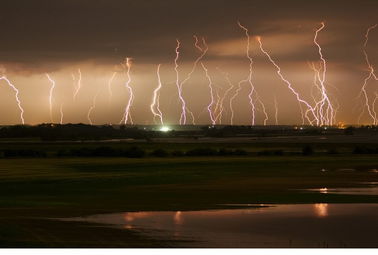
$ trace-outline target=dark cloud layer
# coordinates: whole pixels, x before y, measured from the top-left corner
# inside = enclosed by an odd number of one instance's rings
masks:
[[[378,5],[377,0],[351,1],[313,1],[233,0],[163,0],[95,0],[0,0],[0,11],[1,36],[0,45],[0,63],[12,64],[22,64],[36,69],[61,63],[74,61],[93,60],[112,63],[117,62],[127,56],[132,56],[140,61],[153,63],[171,60],[173,55],[172,49],[175,45],[175,38],[189,40],[193,34],[205,35],[212,43],[242,36],[235,23],[238,19],[252,29],[254,33],[265,35],[280,33],[284,27],[278,24],[290,21],[299,25],[304,23],[325,20],[333,27],[341,29],[338,33],[346,35],[355,33],[361,34],[367,26],[375,22]],[[342,57],[343,51],[341,46],[338,55]]]

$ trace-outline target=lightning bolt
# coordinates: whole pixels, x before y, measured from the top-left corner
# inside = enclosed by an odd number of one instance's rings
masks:
[[[241,88],[242,83],[246,82],[246,80],[243,80],[239,82],[237,88],[234,93],[232,97],[231,95],[229,106],[230,106],[231,117],[230,115],[230,125],[234,125],[234,121],[233,123],[235,112],[234,113],[233,103],[234,101],[239,94],[242,88],[242,86]]]
[[[180,41],[177,38],[176,40],[177,44],[175,50],[176,56],[174,60],[174,65],[175,65],[174,69],[176,74],[176,85],[178,92],[179,99],[181,102],[181,113],[179,122],[181,126],[186,124],[186,104],[185,100],[182,95],[182,89],[180,84],[179,73],[178,67],[179,69],[178,61],[180,54],[179,50],[181,45]]]
[[[307,108],[305,116],[308,121],[312,126],[315,120],[316,123],[318,120],[317,116],[314,109],[308,102],[301,98],[298,92],[293,88],[291,83],[282,75],[282,73],[281,69],[277,64],[272,58],[267,51],[264,50],[262,42],[261,37],[257,37],[257,41],[259,42],[259,46],[262,53],[266,55],[270,62],[274,65],[277,70],[278,75],[281,79],[287,86],[290,91],[294,94],[298,102],[305,105]],[[312,112],[310,113],[312,114],[314,119],[311,120],[309,116],[308,117],[308,112]]]
[[[1,75],[0,80],[4,80],[8,85],[8,86],[12,88],[12,90],[15,92],[15,96],[18,107],[20,111],[20,118],[23,125],[25,124],[25,121],[23,115],[24,114],[24,110],[21,104],[21,102],[19,98],[19,91],[11,82],[6,76],[2,76]]]
[[[215,125],[216,123],[216,119],[215,121],[213,110],[212,112],[212,107],[214,103],[214,97],[213,86],[211,78],[209,75],[208,70],[202,62],[201,61],[201,65],[209,82],[208,84],[210,92],[210,102],[207,108],[212,125]]]
[[[208,47],[206,43],[206,41],[202,36],[202,43],[205,47],[203,49],[199,44],[199,40],[198,38],[195,34],[193,37],[195,40],[194,46],[198,49],[201,53],[194,62],[194,63],[191,70],[187,75],[185,79],[184,79],[180,82],[179,76],[179,72],[178,67],[179,69],[178,61],[180,54],[179,50],[181,45],[180,40],[176,39],[177,44],[175,50],[176,56],[174,62],[175,66],[176,80],[176,85],[178,92],[179,99],[181,102],[181,106],[180,125],[185,125],[187,121],[187,118],[186,113],[188,112],[191,116],[192,120],[192,124],[195,125],[195,120],[194,115],[189,109],[185,100],[183,96],[183,87],[186,82],[190,80],[197,67],[198,64],[203,58],[206,54],[208,50]]]
[[[225,92],[221,98],[220,101],[219,105],[219,109],[220,107],[218,115],[216,117],[216,121],[219,120],[219,124],[222,124],[222,119],[224,108],[224,103],[225,99],[228,95],[234,88],[235,87],[233,83],[231,81],[228,73],[223,73],[224,76],[229,86],[229,87]]]
[[[160,94],[160,89],[162,88],[162,84],[161,80],[160,73],[161,64],[159,64],[157,68],[157,73],[158,85],[153,92],[153,96],[151,105],[150,106],[151,111],[154,116],[154,120],[155,122],[155,118],[158,117],[161,125],[164,125],[163,120],[162,111],[161,113],[159,100]]]
[[[62,126],[64,117],[63,108],[63,102],[60,106],[60,123]]]
[[[275,125],[278,125],[278,113],[279,107],[278,109],[278,104],[276,96],[274,96],[274,101],[275,115]]]
[[[267,122],[269,119],[265,106],[262,101],[260,97],[256,91],[256,95],[257,101],[260,105],[263,113],[265,117],[263,121],[263,125],[266,126],[267,124]]]
[[[221,109],[220,104],[221,98],[219,94],[219,90],[216,90],[216,100],[215,107],[213,111],[214,116],[215,118],[215,122],[217,122],[218,118],[217,120],[217,116],[220,114],[218,113]]]
[[[55,81],[52,79],[48,73],[45,73],[45,74],[47,78],[51,84],[51,86],[49,92],[49,104],[50,120],[52,124],[53,122],[53,118],[52,114],[53,102],[52,103],[53,97],[53,92],[56,85]]]
[[[365,35],[365,41],[363,47],[363,52],[367,66],[368,66],[369,74],[365,77],[363,85],[359,96],[363,95],[364,97],[365,108],[364,109],[366,108],[370,117],[371,117],[373,121],[373,125],[377,125],[378,124],[378,120],[374,111],[375,110],[370,107],[369,99],[366,88],[370,79],[375,78],[373,79],[378,80],[377,76],[376,76],[374,67],[373,66],[370,62],[367,50],[367,48],[369,37],[370,31],[376,28],[377,28],[378,24],[375,24],[367,29],[367,31]],[[363,111],[360,116],[360,118],[363,113]]]
[[[129,99],[126,105],[124,113],[123,118],[121,121],[121,124],[123,120],[125,125],[128,121],[129,119],[132,125],[133,123],[131,116],[130,111],[134,98],[134,94],[131,85],[130,87],[131,79],[130,71],[131,69],[131,58],[126,58],[126,72],[127,80],[125,84],[125,88],[128,90],[129,94]]]
[[[321,72],[317,70],[317,77],[319,81],[321,90],[322,97],[321,101],[317,103],[316,107],[319,107],[319,111],[320,115],[319,119],[320,121],[319,125],[333,125],[332,121],[334,117],[334,110],[332,104],[329,99],[325,84],[327,68],[326,61],[323,55],[321,46],[320,45],[317,41],[318,35],[325,27],[325,22],[321,22],[321,27],[316,30],[314,39],[314,43],[317,47],[321,62]]]
[[[253,67],[253,60],[251,56],[250,55],[250,37],[248,29],[244,26],[238,21],[237,23],[239,27],[243,30],[244,30],[246,38],[247,38],[246,55],[249,61],[249,73],[248,78],[244,81],[247,82],[248,82],[251,88],[249,95],[248,95],[252,113],[252,119],[251,124],[254,125],[255,125],[255,107],[256,109],[253,99],[253,93],[255,92],[255,88],[252,81]]]
[[[77,83],[76,89],[74,93],[74,100],[76,100],[76,98],[81,88],[81,85],[82,75],[80,67],[78,70],[78,75],[79,77]],[[73,78],[75,81],[74,75]]]
[[[93,124],[91,117],[90,117],[92,112],[96,107],[96,101],[100,91],[99,89],[93,98],[92,103],[92,104],[89,109],[87,114],[87,118],[90,125],[94,125]]]

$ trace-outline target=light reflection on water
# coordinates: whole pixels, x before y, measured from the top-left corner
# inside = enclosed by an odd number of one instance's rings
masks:
[[[234,209],[198,211],[154,212],[132,212],[98,215],[66,219],[61,219],[68,221],[83,221],[108,225],[112,227],[130,229],[148,237],[152,237],[169,240],[190,241],[194,242],[185,242],[177,246],[186,247],[378,247],[378,204],[321,204],[277,205],[269,207]]]
[[[378,186],[373,185],[369,187],[349,188],[328,188],[310,189],[306,189],[302,191],[305,191],[314,192],[324,194],[331,194],[350,195],[378,195]]]

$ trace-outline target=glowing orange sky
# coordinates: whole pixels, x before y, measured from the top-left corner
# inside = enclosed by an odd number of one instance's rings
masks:
[[[274,98],[277,97],[279,124],[301,124],[300,110],[294,97],[278,77],[274,68],[259,50],[255,35],[262,36],[265,47],[279,63],[285,75],[304,98],[310,100],[313,74],[307,63],[319,61],[317,49],[313,43],[314,32],[321,21],[326,21],[326,28],[318,35],[328,66],[327,87],[340,106],[336,121],[357,124],[363,102],[357,98],[364,78],[368,72],[362,50],[366,28],[378,22],[376,15],[378,5],[376,1],[246,1],[98,1],[63,1],[57,2],[37,0],[33,1],[7,1],[1,5],[0,20],[2,27],[0,45],[0,61],[1,73],[6,75],[19,89],[26,123],[33,124],[50,121],[49,98],[50,83],[45,74],[49,74],[56,82],[52,103],[53,122],[60,122],[60,109],[64,111],[64,122],[88,122],[87,114],[97,93],[96,106],[91,113],[91,119],[95,124],[120,123],[129,96],[125,86],[127,78],[121,64],[127,56],[133,58],[130,85],[136,93],[131,112],[135,124],[154,124],[150,106],[154,90],[158,84],[156,73],[157,64],[161,64],[161,77],[160,106],[166,124],[178,123],[180,118],[180,105],[175,84],[174,65],[176,38],[181,40],[179,65],[180,77],[185,79],[198,55],[198,51],[194,46],[193,35],[205,36],[210,50],[202,61],[208,69],[216,90],[220,96],[229,86],[223,73],[228,72],[231,83],[236,84],[248,75],[249,63],[245,55],[246,37],[236,23],[239,19],[251,32],[251,55],[254,61],[253,82],[267,110],[269,124],[275,124]],[[198,124],[210,124],[210,119],[205,110],[210,100],[208,81],[202,68],[198,66],[192,77],[183,87],[183,94]],[[13,92],[4,82],[0,80],[0,124],[14,124],[20,122],[19,113]],[[251,117],[248,95],[250,87],[245,83],[235,102],[235,124],[251,124]],[[372,65],[378,62],[377,49],[378,29],[371,32],[368,49]],[[82,88],[74,101],[73,96],[78,80],[73,81],[72,74],[77,78],[79,67],[82,73]],[[230,123],[229,96],[225,100],[225,107],[222,124]],[[373,99],[378,83],[373,81],[367,85],[369,96]],[[256,124],[262,124],[264,116],[260,108],[256,110]],[[112,82],[112,96],[110,102],[108,83],[114,72],[118,72]],[[371,123],[369,116],[365,112],[360,123]]]

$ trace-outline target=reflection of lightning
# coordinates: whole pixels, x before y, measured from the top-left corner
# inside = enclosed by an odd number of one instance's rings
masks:
[[[125,86],[129,93],[129,99],[125,108],[123,118],[121,121],[121,123],[123,119],[125,125],[126,123],[127,125],[128,120],[130,120],[130,123],[133,124],[132,118],[131,117],[130,110],[132,103],[134,99],[134,96],[132,88],[130,87],[131,79],[130,71],[131,67],[131,58],[126,58],[126,68],[127,68],[126,72],[127,80],[125,84]]]
[[[163,120],[162,113],[159,106],[160,106],[159,100],[160,96],[160,90],[162,86],[162,84],[160,74],[160,70],[161,64],[159,64],[157,68],[157,72],[158,84],[157,88],[153,91],[153,97],[152,102],[150,106],[151,112],[152,112],[154,116],[154,120],[155,122],[155,117],[158,117],[161,125],[164,125]]]
[[[17,102],[18,107],[20,111],[20,117],[22,124],[25,124],[25,121],[23,116],[24,112],[24,109],[22,107],[21,102],[19,98],[19,91],[10,81],[6,76],[1,76],[0,79],[6,81],[8,85],[9,86],[13,89],[15,93],[15,97]]]
[[[60,109],[60,123],[62,126],[63,122],[64,115],[63,110],[63,104],[61,104]]]
[[[100,91],[98,89],[98,91],[95,95],[93,99],[92,104],[89,109],[87,114],[87,118],[90,125],[94,125],[93,124],[92,120],[90,116],[92,112],[96,107],[96,101]]]
[[[253,100],[253,93],[255,92],[255,88],[252,82],[253,62],[253,60],[251,56],[250,55],[250,38],[248,29],[242,25],[241,25],[239,21],[238,22],[239,27],[245,31],[245,36],[246,34],[247,40],[246,55],[250,63],[249,66],[249,74],[247,79],[246,80],[249,84],[251,88],[249,95],[248,95],[250,102],[252,113],[252,120],[251,124],[254,125],[255,123],[255,106]]]
[[[261,39],[261,37],[257,37],[257,39],[259,43],[260,49],[267,57],[272,64],[276,67],[277,71],[277,73],[281,79],[287,86],[289,89],[295,96],[298,102],[303,104],[308,108],[306,112],[305,116],[309,123],[312,125],[314,121],[318,121],[318,119],[314,110],[312,106],[306,101],[302,99],[297,91],[293,88],[291,83],[286,79],[284,77],[281,72],[281,69],[271,57],[268,52],[264,50]],[[311,120],[309,116],[308,117],[308,112],[312,112],[311,113],[314,119]]]
[[[79,92],[81,88],[81,84],[82,74],[80,69],[79,67],[78,72],[79,77],[78,79],[76,89],[74,93],[74,100],[76,100],[77,95]],[[73,77],[74,79],[74,76]]]
[[[209,82],[208,87],[209,85],[210,93],[210,102],[208,106],[207,107],[212,125],[215,125],[216,123],[216,119],[215,121],[213,110],[212,112],[212,107],[214,103],[214,98],[213,87],[211,78],[208,73],[208,70],[202,62],[201,63],[203,70],[204,68],[205,74]]]
[[[378,124],[378,120],[375,114],[373,109],[371,107],[369,102],[369,98],[367,94],[366,88],[368,83],[371,78],[373,78],[376,80],[378,80],[377,76],[375,75],[375,71],[373,66],[370,62],[369,57],[367,51],[367,46],[369,38],[369,34],[371,30],[375,29],[378,25],[378,24],[375,24],[367,29],[367,31],[365,35],[365,40],[363,48],[363,52],[365,57],[365,60],[369,70],[369,74],[365,77],[363,85],[361,89],[360,96],[362,95],[364,96],[365,106],[363,110],[366,108],[370,117],[373,119],[373,124],[376,125]],[[360,116],[360,118],[363,113],[363,111]]]
[[[51,85],[49,93],[49,103],[50,119],[51,123],[53,123],[52,110],[52,101],[53,93],[55,86],[55,82],[50,76],[47,72],[46,74],[45,74],[49,81],[50,81]]]

